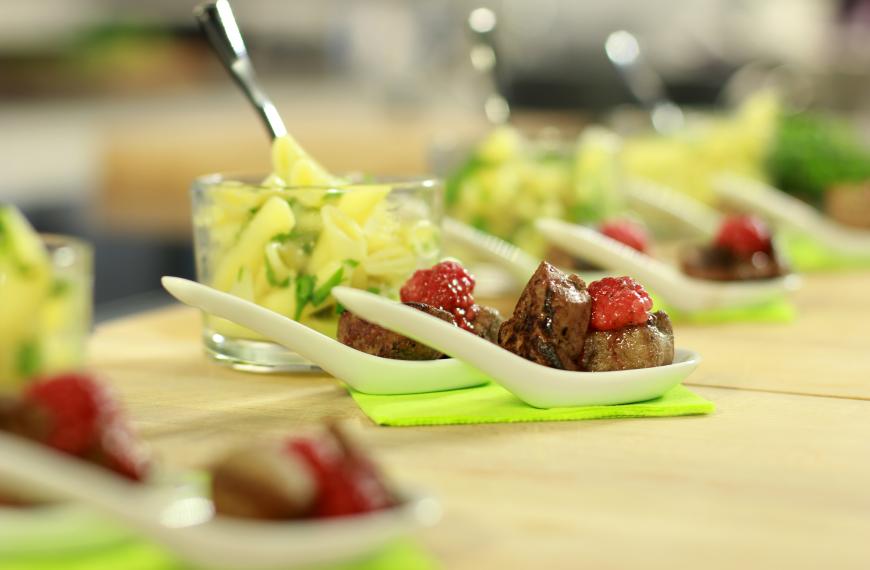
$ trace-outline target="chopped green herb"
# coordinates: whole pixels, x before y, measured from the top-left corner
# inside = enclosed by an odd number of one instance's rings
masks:
[[[484,162],[476,155],[471,155],[457,172],[446,179],[445,187],[445,200],[448,205],[452,205],[456,203],[459,197],[461,186],[463,182],[474,174]]]
[[[23,378],[29,378],[37,373],[41,364],[41,356],[39,346],[36,341],[30,341],[22,344],[18,352],[16,365],[19,376]]]
[[[242,279],[244,274],[244,267],[240,267],[237,273],[236,280],[237,282],[241,282]]]
[[[63,296],[71,289],[72,285],[70,281],[65,279],[60,278],[56,278],[53,283],[50,292],[50,296],[55,297]]]
[[[316,278],[310,275],[301,275],[297,278],[295,291],[296,299],[296,309],[294,317],[297,321],[300,318],[304,308],[310,301],[314,290]]]
[[[302,249],[305,254],[311,254],[315,246],[314,242],[312,241],[308,241],[302,244]]]
[[[336,303],[335,308],[335,314],[340,316],[341,315],[346,311],[346,308],[340,303]]]
[[[284,280],[279,280],[275,274],[274,270],[269,260],[268,256],[264,256],[264,262],[266,273],[267,280],[271,286],[282,288],[288,287],[290,282],[290,278],[288,275]]]
[[[381,293],[381,289],[377,287],[372,286],[367,288],[367,291],[374,294],[378,295]]]
[[[339,269],[334,273],[312,293],[312,301],[315,306],[319,305],[325,301],[329,296],[333,288],[341,283],[344,272],[344,267],[339,267]]]
[[[359,262],[358,260],[350,259],[345,259],[342,263],[352,268],[355,268],[359,266]]]

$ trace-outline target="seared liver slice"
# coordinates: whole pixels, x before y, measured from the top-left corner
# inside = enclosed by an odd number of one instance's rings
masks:
[[[501,326],[498,345],[524,358],[549,367],[570,370],[578,370],[591,314],[591,298],[582,279],[575,275],[567,275],[548,263],[543,261],[524,289],[516,306],[512,317]]]
[[[689,276],[701,279],[719,281],[733,281],[767,279],[783,275],[789,271],[778,261],[774,251],[766,252],[758,252],[747,258],[742,258],[735,255],[729,250],[714,246],[698,246],[685,249],[681,252],[680,261],[682,271]]]
[[[487,306],[477,305],[477,312],[475,317],[472,321],[474,329],[474,333],[478,336],[498,345],[498,339],[499,331],[504,321],[498,310]]]
[[[582,359],[582,370],[595,372],[655,367],[672,363],[674,356],[674,342],[672,325],[667,314],[661,310],[650,315],[646,324],[626,327],[611,331],[590,331],[585,341],[585,347]]]
[[[380,357],[403,360],[435,360],[442,357],[442,353],[423,344],[369,322],[355,315],[349,311],[345,311],[339,318],[337,339],[344,344],[361,351]],[[409,302],[405,304],[455,325],[455,318],[446,311],[422,303]]]

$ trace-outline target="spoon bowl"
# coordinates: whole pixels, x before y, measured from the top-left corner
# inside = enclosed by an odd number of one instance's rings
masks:
[[[667,304],[677,309],[688,311],[720,309],[752,306],[778,298],[798,288],[800,284],[800,278],[793,274],[762,280],[730,282],[707,281],[687,276],[669,264],[637,251],[590,228],[554,219],[542,219],[537,222],[537,229],[550,241],[569,252],[613,271],[630,275],[661,296]]]
[[[684,380],[699,365],[700,357],[690,350],[678,350],[673,364],[651,368],[606,372],[583,372],[560,370],[536,364],[477,336],[422,312],[364,291],[337,286],[332,292],[342,304],[363,318],[428,345],[465,362],[486,373],[494,380],[529,405],[540,408],[623,404],[656,398]]]
[[[723,174],[713,180],[713,189],[722,201],[759,213],[781,225],[787,226],[810,235],[833,250],[848,255],[870,256],[870,231],[849,228],[827,218],[811,206],[769,185],[734,174]]]
[[[28,492],[46,493],[82,503],[132,528],[167,547],[179,556],[194,564],[216,568],[287,568],[339,562],[367,554],[420,526],[434,524],[440,516],[440,509],[435,499],[423,494],[405,494],[397,507],[372,513],[332,519],[284,522],[263,522],[215,516],[212,502],[202,497],[181,499],[168,504],[147,485],[134,484],[102,469],[26,440],[0,433],[0,457],[15,457],[15,461],[0,461],[0,476]]]
[[[405,361],[374,356],[352,348],[280,314],[243,299],[190,280],[165,276],[161,280],[165,289],[178,300],[188,305],[231,321],[256,332],[298,353],[356,390],[364,393],[386,395],[431,392],[471,387],[487,383],[489,379],[484,374],[465,364],[453,359],[422,361]]]

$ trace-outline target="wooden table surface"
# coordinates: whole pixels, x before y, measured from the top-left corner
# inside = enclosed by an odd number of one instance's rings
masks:
[[[447,512],[441,524],[420,534],[421,543],[447,568],[624,568],[628,567],[767,568],[870,568],[870,311],[866,302],[870,273],[810,277],[795,298],[802,316],[791,325],[737,324],[712,327],[678,327],[677,344],[698,349],[705,360],[690,380],[693,390],[717,403],[716,414],[700,417],[382,429],[366,419],[338,382],[323,375],[267,376],[239,373],[210,363],[201,351],[197,312],[177,307],[104,324],[97,330],[91,346],[93,367],[106,374],[122,395],[140,431],[166,463],[200,467],[227,448],[259,437],[280,436],[330,417],[354,423],[395,478],[430,488],[442,498]]]

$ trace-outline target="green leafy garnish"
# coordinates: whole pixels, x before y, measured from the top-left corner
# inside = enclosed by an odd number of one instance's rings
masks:
[[[72,283],[68,280],[60,278],[56,278],[53,282],[49,295],[53,297],[57,297],[65,295],[72,287]]]
[[[314,276],[308,275],[300,275],[296,281],[295,295],[296,297],[296,309],[294,319],[297,320],[300,318],[304,308],[310,301],[314,290],[316,279]]]
[[[462,183],[467,178],[474,174],[477,169],[485,162],[473,153],[460,168],[446,179],[445,184],[445,201],[447,205],[454,205],[458,200]]]
[[[778,188],[819,206],[827,189],[837,184],[870,181],[870,153],[862,144],[854,130],[847,125],[817,114],[803,113],[782,116],[766,164],[773,182]]]
[[[268,256],[264,256],[264,262],[267,280],[270,285],[276,287],[281,288],[285,288],[289,286],[290,282],[290,278],[288,275],[284,280],[279,280],[275,274],[274,270],[269,260]]]
[[[29,378],[37,373],[41,364],[41,355],[38,343],[34,340],[22,344],[19,349],[16,359],[16,366],[18,374],[21,378]]]
[[[339,316],[343,314],[346,310],[346,308],[340,303],[336,303],[335,308],[335,314]]]
[[[329,296],[333,288],[341,283],[344,273],[344,267],[342,266],[337,270],[323,283],[312,293],[312,303],[316,306],[324,302]]]

